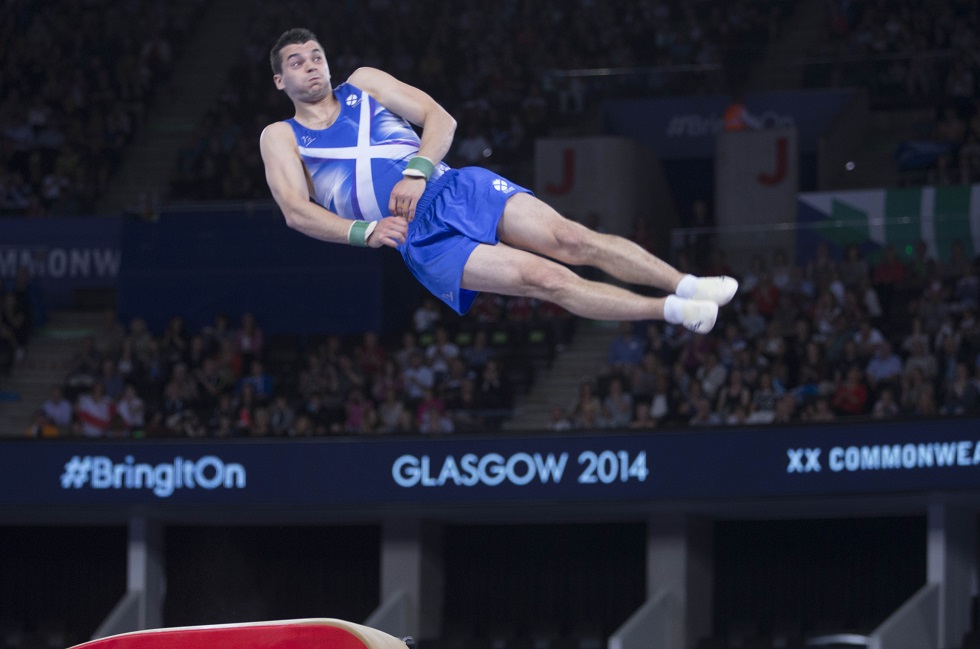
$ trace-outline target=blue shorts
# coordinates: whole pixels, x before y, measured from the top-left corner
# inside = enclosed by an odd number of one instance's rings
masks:
[[[417,205],[414,218],[409,227],[406,241],[399,249],[406,264],[414,276],[434,295],[460,314],[467,312],[478,293],[460,287],[464,267],[473,250],[481,243],[493,245],[499,242],[496,231],[507,200],[516,193],[533,193],[488,170],[478,167],[466,167],[459,169],[451,169],[430,183]]]

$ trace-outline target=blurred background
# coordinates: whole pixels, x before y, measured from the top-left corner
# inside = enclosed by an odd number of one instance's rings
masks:
[[[109,634],[149,627],[334,616],[417,638],[422,649],[787,649],[804,646],[951,649],[980,648],[977,632],[977,526],[980,507],[980,277],[980,6],[969,0],[671,0],[476,1],[6,0],[0,7],[0,648],[62,647]],[[448,311],[410,276],[396,252],[323,245],[288,229],[266,186],[257,144],[262,127],[292,115],[290,102],[273,87],[268,52],[280,32],[308,26],[325,46],[335,87],[359,66],[377,66],[433,95],[459,122],[448,164],[486,166],[526,187],[567,216],[598,230],[627,237],[688,273],[737,276],[741,289],[705,337],[659,322],[593,322],[535,300],[482,294],[464,317]],[[592,268],[575,268],[588,278],[613,281]]]

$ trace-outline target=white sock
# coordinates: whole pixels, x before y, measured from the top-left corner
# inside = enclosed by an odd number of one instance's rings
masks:
[[[687,274],[682,279],[677,286],[674,292],[677,296],[684,298],[689,298],[694,297],[697,289],[699,278],[691,274]]]
[[[664,317],[665,321],[671,324],[681,324],[683,321],[683,306],[687,299],[675,295],[670,295],[665,298],[664,307]]]

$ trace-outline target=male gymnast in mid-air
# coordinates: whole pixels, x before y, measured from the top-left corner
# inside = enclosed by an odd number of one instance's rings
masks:
[[[729,303],[739,286],[733,278],[687,276],[626,238],[596,232],[564,217],[522,187],[480,166],[453,169],[441,161],[450,150],[456,125],[454,118],[430,96],[378,69],[362,67],[334,89],[323,47],[308,29],[291,29],[282,34],[270,52],[274,83],[295,105],[295,117],[266,126],[259,141],[268,185],[289,226],[315,239],[358,246],[398,248],[411,272],[430,291],[458,313],[465,313],[479,292],[536,298],[556,303],[576,315],[597,320],[663,320],[703,334],[714,327],[719,306]],[[644,296],[614,285],[583,279],[564,265],[593,265],[623,282],[654,287],[672,293],[665,298]],[[411,125],[421,127],[420,137]]]

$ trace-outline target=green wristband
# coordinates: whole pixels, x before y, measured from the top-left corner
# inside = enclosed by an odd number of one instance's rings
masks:
[[[352,223],[348,232],[348,242],[352,245],[358,247],[367,247],[367,240],[377,225],[377,221],[371,221],[355,220]]]
[[[416,156],[409,161],[402,175],[413,177],[418,177],[423,178],[428,181],[435,169],[434,163],[430,160],[422,156]]]

